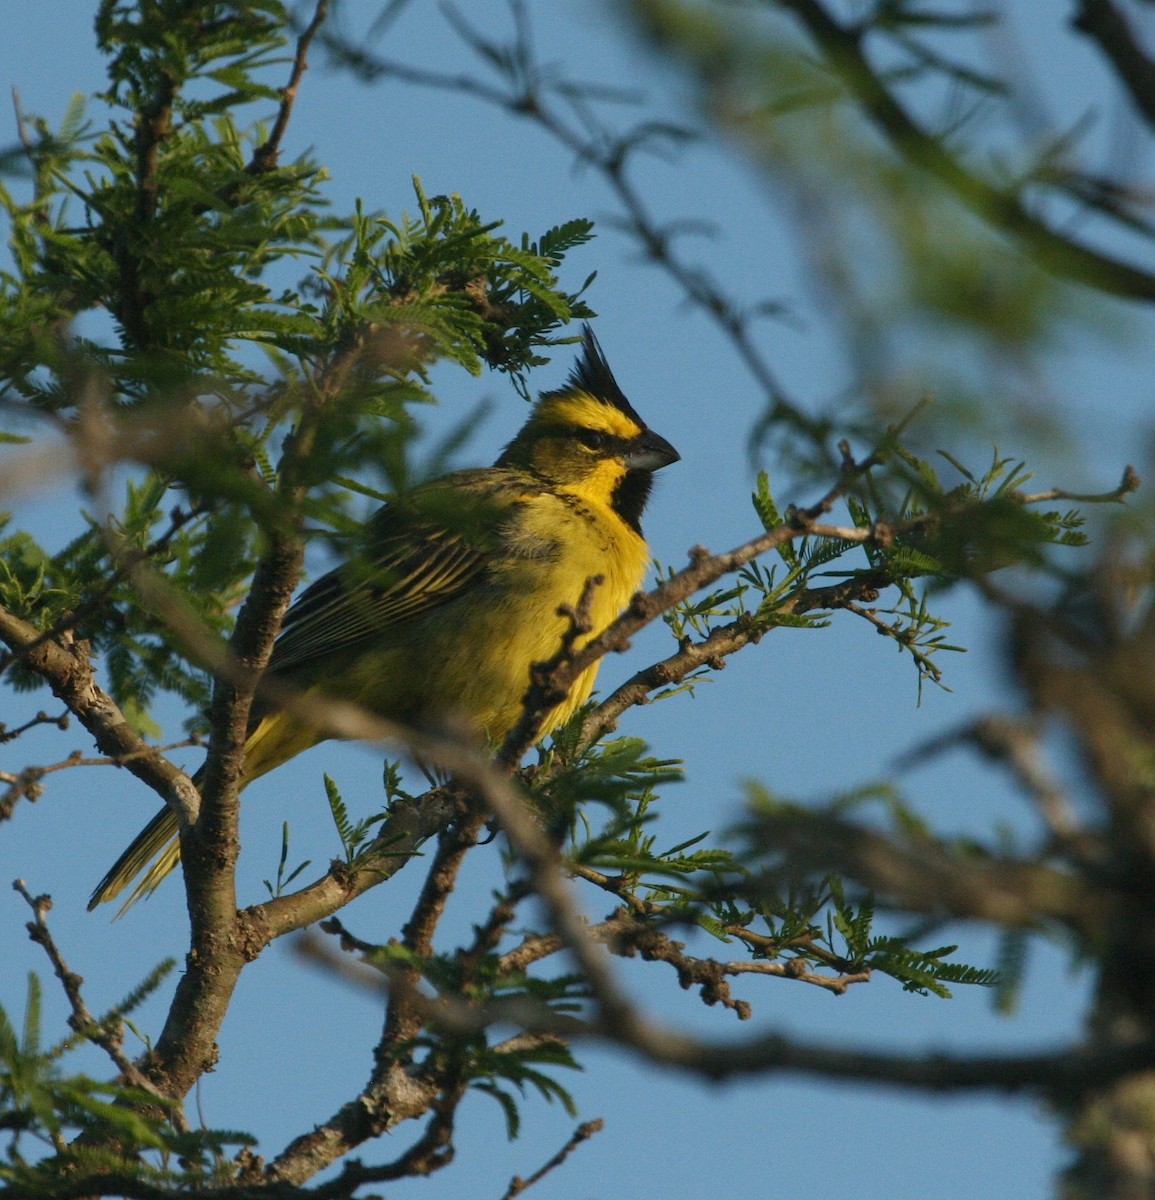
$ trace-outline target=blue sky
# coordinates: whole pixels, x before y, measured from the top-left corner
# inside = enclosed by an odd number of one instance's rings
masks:
[[[756,533],[745,439],[763,401],[721,338],[606,222],[613,203],[598,179],[537,133],[463,98],[361,84],[318,65],[307,74],[285,148],[290,155],[308,148],[330,169],[333,210],[413,208],[410,176],[420,175],[427,193],[457,192],[516,239],[578,215],[598,219],[602,235],[573,255],[571,284],[595,268],[596,329],[620,383],[644,418],[682,451],[683,461],[660,475],[647,520],[648,541],[662,562],[679,564],[694,543],[721,550]],[[572,1080],[582,1119],[604,1116],[608,1127],[534,1190],[540,1200],[578,1196],[685,1197],[709,1192],[787,1200],[846,1194],[924,1200],[932,1163],[937,1199],[1044,1195],[1063,1156],[1052,1124],[1028,1101],[907,1095],[873,1087],[819,1085],[795,1078],[707,1087],[596,1047],[580,1052],[588,1070]],[[912,666],[863,624],[839,619],[828,631],[776,631],[696,694],[629,714],[621,732],[646,737],[657,755],[685,758],[688,781],[667,793],[669,843],[739,818],[743,780],[757,778],[782,794],[819,797],[881,776],[899,751],[958,725],[1003,699],[995,624],[961,593],[944,604],[968,653],[946,663],[951,693],[928,688],[919,707]],[[26,971],[48,969],[23,932],[23,903],[5,885],[19,870],[33,891],[53,894],[52,928],[97,1011],[115,1002],[162,957],[183,955],[183,904],[174,882],[117,924],[83,911],[91,886],[155,807],[154,798],[120,771],[60,771],[0,842],[0,1004],[20,1012]],[[274,947],[246,973],[221,1038],[221,1062],[192,1099],[212,1127],[253,1129],[268,1155],[354,1094],[366,1078],[381,1004],[301,965],[286,947]],[[763,327],[763,348],[794,394],[826,400],[849,383],[773,188],[719,145],[702,144],[679,165],[648,159],[638,180],[664,215],[710,216],[719,236],[699,244],[701,257],[740,299],[789,298],[800,319]],[[1024,1004],[1014,1018],[995,1017],[985,993],[965,989],[951,1002],[908,995],[882,978],[841,998],[778,980],[738,982],[734,991],[754,1004],[753,1026],[851,1045],[916,1050],[1038,1047],[1077,1034],[1088,980],[1069,972],[1058,949],[1036,951]],[[1055,458],[1039,484],[1110,488],[1126,460],[1145,457],[1140,418],[1151,411],[1149,331],[1140,320],[1104,304],[1094,329],[1073,331],[1039,377],[1040,403],[1082,414],[1078,453]],[[339,851],[319,786],[323,770],[337,777],[349,802],[376,797],[379,754],[363,747],[327,744],[245,792],[241,897],[252,903],[275,867],[281,821],[291,815],[294,853],[321,863]],[[558,59],[584,78],[639,89],[653,113],[694,122],[686,87],[625,34],[611,5],[551,0],[531,5],[543,60]],[[18,88],[23,106],[57,122],[71,93],[101,86],[88,2],[54,0],[50,54],[45,52],[45,5],[6,0],[0,79]],[[465,1103],[456,1164],[431,1181],[395,1184],[389,1196],[451,1194],[460,1200],[498,1197],[513,1174],[529,1175],[564,1143],[575,1122],[558,1108],[527,1101],[523,1137],[508,1144],[496,1105],[479,1096]],[[990,769],[957,753],[909,774],[908,794],[936,825],[983,835],[999,820],[1030,831],[1030,817]],[[494,413],[461,455],[462,464],[488,462],[521,421],[525,407],[504,380],[446,372],[439,381],[446,421],[488,397]],[[417,0],[381,48],[416,64],[463,69],[468,59],[434,6]],[[622,976],[667,1019],[715,1036],[753,1032],[678,990],[664,967],[627,965]],[[80,500],[70,479],[58,479],[19,499],[16,510],[52,544],[69,536]],[[1094,99],[1094,62],[1044,42],[1032,48],[1044,77],[1069,81],[1052,103],[1072,114]],[[365,897],[347,916],[365,938],[386,937],[416,884],[406,877]],[[0,750],[0,769],[61,758],[59,741],[29,737]],[[653,630],[627,656],[603,666],[602,687],[611,686],[665,646]],[[485,902],[489,865],[480,854],[455,922],[464,929]],[[482,0],[467,7],[479,28],[508,29],[505,4]],[[965,961],[987,964],[993,945],[980,931],[959,929]],[[377,1162],[398,1155],[411,1134],[404,1128],[359,1156]],[[556,386],[570,367],[568,350],[536,376],[537,388]],[[139,1024],[156,1034],[164,996],[140,1013]],[[0,721],[19,722],[29,708],[0,699]],[[15,140],[12,116],[0,117],[0,145]],[[64,749],[91,749],[75,728]],[[64,1008],[46,979],[49,1013]]]

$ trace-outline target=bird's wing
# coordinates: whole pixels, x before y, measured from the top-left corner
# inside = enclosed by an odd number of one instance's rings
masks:
[[[426,490],[420,508],[409,504],[387,505],[376,513],[369,525],[365,552],[314,582],[289,609],[269,664],[269,671],[280,673],[346,648],[434,609],[457,596],[484,571],[499,538],[494,527],[501,505],[470,488]]]

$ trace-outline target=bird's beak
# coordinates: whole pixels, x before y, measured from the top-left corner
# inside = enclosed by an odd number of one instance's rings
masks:
[[[624,458],[627,469],[634,470],[656,471],[679,460],[681,456],[667,440],[650,430],[646,430],[641,436],[633,441]]]

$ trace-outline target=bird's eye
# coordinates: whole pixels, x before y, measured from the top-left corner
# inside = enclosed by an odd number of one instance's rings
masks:
[[[608,435],[602,432],[594,430],[585,429],[578,432],[578,438],[583,445],[592,450],[598,450],[604,448],[608,442]]]

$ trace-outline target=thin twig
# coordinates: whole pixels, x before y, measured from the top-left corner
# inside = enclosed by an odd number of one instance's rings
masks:
[[[281,102],[269,136],[255,151],[246,169],[250,174],[259,174],[274,169],[277,164],[281,142],[287,129],[302,77],[308,66],[308,51],[321,26],[327,18],[330,0],[318,0],[312,19],[298,37],[290,79],[281,90]]]
[[[615,222],[635,239],[646,257],[668,273],[688,299],[723,330],[768,401],[768,419],[787,423],[821,445],[828,433],[824,422],[810,417],[791,399],[756,344],[751,331],[753,315],[772,306],[740,306],[723,293],[703,267],[685,262],[672,247],[676,224],[662,225],[654,216],[628,172],[633,152],[649,140],[633,131],[618,135],[597,122],[581,101],[582,94],[602,95],[603,89],[554,81],[551,89],[576,115],[568,120],[552,102],[540,72],[531,69],[535,59],[525,5],[514,5],[516,34],[511,47],[490,44],[457,19],[453,24],[471,47],[498,61],[521,64],[522,69],[509,79],[509,87],[492,86],[467,75],[415,67],[410,63],[373,56],[364,46],[351,44],[330,32],[325,45],[344,63],[367,79],[391,78],[420,87],[462,94],[499,108],[514,117],[533,122],[574,155],[576,162],[598,171],[620,205],[622,216]]]
[[[1138,111],[1149,126],[1155,127],[1155,61],[1145,52],[1124,15],[1110,0],[1077,0],[1077,12],[1071,20],[1071,26],[1094,41],[1112,65]]]
[[[575,1149],[604,1128],[604,1119],[597,1118],[580,1124],[567,1142],[549,1161],[526,1180],[515,1175],[501,1200],[513,1200],[558,1167],[562,1165]]]
[[[0,745],[14,740],[30,730],[41,725],[52,725],[61,731],[68,730],[70,719],[70,715],[67,710],[53,717],[42,710],[22,725],[11,729],[0,722]]]
[[[63,988],[71,1009],[68,1023],[71,1028],[102,1049],[109,1057],[126,1082],[162,1100],[176,1128],[184,1130],[188,1128],[179,1109],[137,1066],[123,1051],[123,1026],[101,1024],[93,1016],[82,997],[83,978],[69,968],[55,942],[47,925],[46,917],[53,904],[49,895],[32,896],[23,880],[17,878],[12,886],[26,901],[34,915],[27,927],[31,940],[43,947]]]
[[[1079,242],[1051,227],[1031,212],[1013,190],[1004,190],[967,168],[951,153],[942,139],[924,130],[908,112],[865,55],[861,30],[838,22],[819,0],[775,0],[776,6],[792,13],[809,32],[828,66],[840,78],[862,110],[901,156],[937,179],[986,222],[1019,240],[1045,269],[1109,294],[1149,302],[1155,299],[1155,274]]]
[[[1155,1067],[1155,1041],[1088,1046],[1076,1044],[1028,1055],[958,1055],[945,1052],[897,1053],[854,1049],[844,1044],[811,1043],[776,1033],[763,1033],[747,1039],[719,1041],[694,1038],[631,1014],[627,1022],[605,1020],[583,1021],[525,997],[474,1007],[450,996],[428,1001],[430,1018],[457,1032],[478,1032],[493,1025],[514,1024],[529,1034],[552,1035],[560,1039],[588,1038],[605,1041],[631,1050],[649,1061],[676,1066],[707,1079],[716,1080],[783,1072],[811,1077],[874,1083],[932,1092],[973,1091],[1040,1094],[1052,1098],[1070,1098],[1123,1077]]]
[[[184,747],[199,745],[199,739],[188,739],[183,741],[137,751],[114,757],[86,757],[79,751],[75,751],[64,760],[43,766],[29,765],[17,773],[0,771],[0,783],[7,785],[7,790],[0,797],[0,823],[11,818],[19,799],[26,798],[32,801],[38,800],[43,790],[42,780],[45,776],[65,769],[84,766],[126,766],[135,759]]]
[[[1058,500],[1065,500],[1084,503],[1102,503],[1121,502],[1126,496],[1135,492],[1141,485],[1140,476],[1129,464],[1125,469],[1120,482],[1115,488],[1103,493],[1079,493],[1060,488],[1053,488],[1037,493],[1014,493],[1014,497],[1019,503],[1027,505]]]
[[[1002,714],[991,714],[912,748],[894,763],[897,770],[906,770],[932,757],[961,745],[976,748],[989,759],[1006,767],[1023,790],[1030,798],[1057,845],[1067,845],[1086,834],[1067,795],[1054,777],[1044,766],[1040,757],[1041,729],[1036,721]]]

